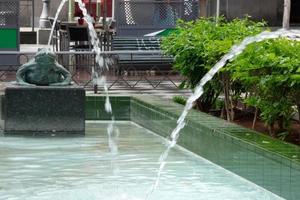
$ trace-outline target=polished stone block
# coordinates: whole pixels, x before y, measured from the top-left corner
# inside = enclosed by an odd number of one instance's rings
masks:
[[[43,87],[39,86],[27,87],[29,86],[14,86],[5,88],[5,94],[3,103],[2,118],[4,121],[3,129],[5,134],[45,134],[49,133],[54,134],[84,134],[85,128],[85,92],[82,87],[72,86],[57,87],[51,86],[52,87],[47,86]]]

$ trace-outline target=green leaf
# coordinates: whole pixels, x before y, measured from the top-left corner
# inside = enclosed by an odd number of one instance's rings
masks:
[[[300,81],[300,74],[293,74],[295,75],[291,75],[291,78],[297,81]]]

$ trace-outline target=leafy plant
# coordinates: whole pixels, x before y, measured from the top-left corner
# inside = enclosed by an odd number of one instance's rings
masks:
[[[185,105],[187,100],[185,97],[181,96],[174,96],[172,99],[173,101],[182,105]]]
[[[280,128],[280,132],[288,131],[291,122],[292,116],[295,111],[294,106],[299,105],[300,89],[300,42],[282,38],[280,39],[274,39],[252,44],[247,47],[246,49],[238,58],[228,65],[227,69],[231,72],[234,80],[241,81],[245,87],[252,95],[244,101],[249,105],[257,107],[260,111],[260,116],[269,128],[269,133],[274,136],[274,126],[276,122]]]
[[[165,53],[174,57],[175,61],[175,69],[179,71],[187,79],[182,84],[183,87],[194,88],[208,71],[223,55],[227,53],[234,44],[238,43],[247,36],[258,34],[262,31],[265,24],[262,22],[253,22],[248,18],[242,19],[238,19],[228,22],[222,17],[217,21],[213,18],[201,18],[197,21],[191,22],[178,21],[177,30],[176,32],[162,39],[162,48]],[[201,111],[208,112],[215,102],[222,90],[223,82],[221,75],[217,76],[205,86],[203,96],[197,100],[197,105]]]
[[[215,102],[215,103],[213,107],[213,109],[217,110],[221,110],[224,106],[224,100],[220,98],[218,98]]]

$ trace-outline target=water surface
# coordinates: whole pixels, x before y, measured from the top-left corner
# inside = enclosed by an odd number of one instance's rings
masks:
[[[0,137],[0,199],[11,200],[112,200],[139,200],[144,199],[147,192],[155,180],[158,166],[158,158],[165,148],[165,140],[149,131],[131,122],[115,122],[120,131],[118,142],[119,150],[119,155],[112,155],[108,146],[106,130],[107,122],[87,122],[87,132],[85,137],[65,138],[54,137],[50,138],[24,137]],[[206,160],[176,146],[170,152],[165,169],[162,173],[161,181],[156,191],[152,194],[150,199],[157,200],[254,200],[275,200],[280,198],[270,192],[211,163]]]

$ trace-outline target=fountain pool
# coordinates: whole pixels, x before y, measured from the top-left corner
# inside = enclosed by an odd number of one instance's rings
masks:
[[[118,143],[119,154],[112,158],[107,142],[106,126],[110,122],[102,121],[86,121],[86,137],[39,137],[1,137],[0,144],[0,199],[28,200],[61,199],[66,200],[85,199],[92,200],[97,199],[106,200],[137,200],[145,198],[145,194],[155,179],[155,171],[158,165],[157,158],[165,148],[165,139],[144,128],[132,122],[116,122],[121,132]],[[169,200],[180,200],[184,199],[195,200],[209,200],[226,199],[230,200],[281,199],[274,194],[188,151],[177,146],[172,149],[168,158],[168,165],[162,174],[160,185],[156,191],[151,195],[150,199]]]
[[[168,158],[169,153],[176,144],[181,132],[181,130],[185,128],[187,121],[186,117],[188,116],[189,112],[193,105],[193,102],[201,96],[203,92],[203,87],[222,67],[226,65],[227,61],[232,60],[244,50],[248,44],[268,39],[272,39],[282,37],[287,37],[291,39],[299,40],[300,32],[297,30],[288,31],[286,30],[280,30],[273,32],[263,32],[255,36],[245,38],[242,43],[236,46],[233,46],[229,53],[223,56],[221,60],[217,63],[210,70],[200,81],[200,82],[196,88],[194,94],[189,97],[182,113],[177,121],[177,127],[171,132],[170,139],[166,148],[161,155],[159,161],[159,166],[157,172],[156,178],[146,196],[146,200],[152,197],[152,193],[154,193],[158,185]],[[105,64],[104,60],[101,56],[101,52],[99,47],[99,42],[93,26],[91,17],[87,13],[85,6],[80,0],[74,0],[79,4],[89,28],[92,42],[96,56],[96,61],[101,69]],[[111,152],[111,163],[117,163],[116,156],[118,152],[117,144],[114,140],[118,138],[111,138],[111,134],[114,129],[114,117],[111,117],[112,121],[108,128],[108,134]],[[275,192],[281,194],[282,192],[284,196],[294,194],[296,188],[281,190],[282,183],[280,179],[280,190],[272,188]],[[105,106],[107,112],[112,114],[107,88],[104,80],[103,83],[107,99]],[[298,175],[298,169],[299,165],[298,155],[293,155],[294,150],[293,147],[289,147],[293,150],[291,154],[292,158],[297,158],[296,170]],[[95,73],[95,69],[93,67],[94,83],[99,82],[98,77],[98,73]],[[262,180],[256,180],[262,185],[267,188],[274,183],[265,185],[264,179]],[[293,168],[293,161],[284,167]],[[290,182],[289,185],[299,185],[297,180],[296,183]],[[289,173],[281,175],[281,167],[279,179],[283,176],[283,177]],[[113,172],[118,171],[115,165],[113,167]],[[247,130],[241,134],[248,136]],[[60,9],[66,1],[62,0]],[[210,128],[215,134],[216,130],[212,127]],[[290,174],[288,180],[294,179]],[[55,21],[59,14],[59,10],[55,17]],[[261,166],[260,165],[256,171],[260,171]],[[263,140],[258,142],[266,143],[267,142]],[[190,139],[190,143],[196,142]],[[249,178],[250,174],[244,175]],[[49,45],[51,40],[51,35],[49,39]],[[279,168],[282,164],[280,160]],[[160,195],[158,199],[163,199]],[[218,199],[223,198],[219,195]],[[263,165],[263,167],[263,173],[265,170]],[[298,154],[298,149],[295,150]],[[184,196],[185,199],[189,197]],[[98,113],[95,115],[99,115],[99,111]],[[164,129],[167,126],[163,126]],[[285,152],[281,153],[285,155]],[[242,159],[239,156],[238,159]],[[230,168],[233,166],[227,166]],[[257,174],[251,174],[255,176]],[[299,195],[297,191],[296,195]],[[229,139],[233,141],[232,138]],[[228,196],[227,191],[226,194]]]

